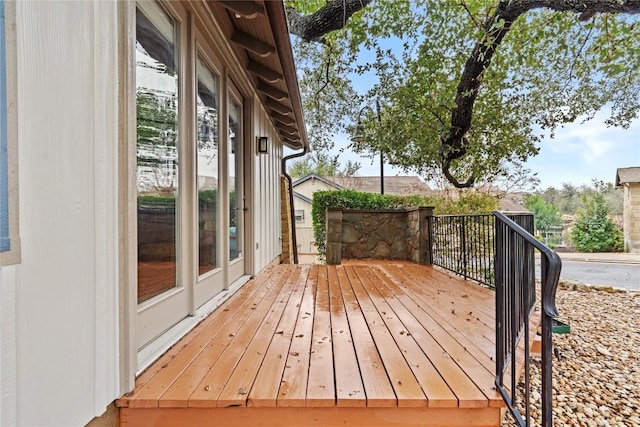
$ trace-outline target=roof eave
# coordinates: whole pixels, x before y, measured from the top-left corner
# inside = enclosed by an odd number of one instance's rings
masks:
[[[276,45],[276,49],[282,68],[296,121],[299,125],[299,130],[301,145],[297,146],[285,141],[286,145],[294,149],[309,148],[309,146],[304,119],[302,104],[293,53],[288,28],[286,13],[283,1],[265,1],[264,4]]]

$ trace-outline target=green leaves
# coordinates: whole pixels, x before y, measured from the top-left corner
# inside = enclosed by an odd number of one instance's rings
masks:
[[[364,209],[379,210],[398,209],[425,206],[433,206],[435,214],[462,214],[487,213],[496,210],[498,206],[498,201],[496,197],[474,192],[465,192],[455,199],[439,196],[396,196],[357,192],[353,190],[337,190],[333,191],[318,191],[313,193],[312,214],[312,222],[314,230],[314,236],[320,255],[324,256],[326,252],[326,208],[331,207],[350,209]]]
[[[571,239],[574,247],[581,252],[599,252],[622,251],[623,247],[623,233],[613,222],[610,218],[611,208],[605,197],[606,188],[605,184],[596,182],[596,191],[594,195],[590,197],[585,197],[584,202],[584,208],[578,213],[578,217],[573,226],[571,233]]]
[[[548,233],[552,227],[562,226],[562,221],[560,212],[555,205],[547,203],[538,195],[527,196],[524,204],[525,208],[532,212],[534,215],[534,224],[536,233]]]
[[[366,138],[350,148],[364,155],[383,151],[392,164],[428,178],[439,176],[442,165],[439,148],[443,140],[460,127],[453,122],[459,86],[461,98],[476,101],[463,114],[470,114],[472,124],[464,132],[466,155],[452,162],[451,171],[455,176],[485,178],[500,174],[506,163],[517,164],[536,154],[538,138],[552,136],[555,129],[580,117],[591,117],[606,105],[613,111],[607,125],[626,126],[640,113],[640,48],[640,18],[636,15],[597,14],[587,22],[579,21],[576,13],[539,9],[528,11],[511,22],[493,13],[518,3],[480,0],[457,0],[417,1],[376,0],[350,18],[344,28],[327,35],[328,46],[295,43],[309,133],[313,146],[330,149],[336,133],[352,131],[362,107],[376,98],[381,100],[381,125],[372,120],[363,121]],[[461,86],[465,65],[474,52],[483,52],[477,58],[484,68],[473,80],[481,86]],[[323,0],[289,2],[304,13],[311,13],[324,5]],[[509,31],[496,49],[495,43],[507,27]],[[495,49],[489,65],[485,61]],[[565,2],[557,2],[559,6],[567,7]]]

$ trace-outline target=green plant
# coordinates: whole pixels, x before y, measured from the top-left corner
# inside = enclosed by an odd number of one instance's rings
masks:
[[[562,225],[561,214],[555,205],[546,202],[538,195],[530,195],[525,198],[524,207],[534,214],[534,225],[536,233],[543,235],[545,244],[548,244],[548,236],[553,227],[558,227]],[[536,238],[540,239],[536,234]]]
[[[413,208],[423,206],[433,206],[435,214],[462,214],[487,213],[497,209],[499,203],[495,197],[473,192],[466,192],[454,200],[445,197],[423,196],[396,196],[357,192],[353,190],[336,190],[332,191],[318,191],[313,194],[312,213],[312,223],[314,231],[314,236],[319,254],[323,257],[326,253],[326,210],[330,207],[349,209],[389,210],[394,209]]]
[[[596,192],[593,196],[584,199],[584,208],[578,212],[578,217],[573,226],[571,233],[571,239],[574,247],[580,252],[603,252],[622,251],[623,247],[623,233],[609,218],[611,207],[604,195],[603,183],[595,182]]]

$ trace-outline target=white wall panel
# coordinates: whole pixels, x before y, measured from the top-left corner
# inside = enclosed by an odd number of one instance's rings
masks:
[[[0,328],[1,335],[0,342],[0,388],[1,392],[0,397],[0,425],[5,426],[12,426],[16,425],[16,355],[15,312],[15,266],[9,266],[0,268]]]
[[[17,421],[19,425],[83,425],[104,411],[109,403],[119,396],[118,381],[117,236],[117,39],[116,2],[85,1],[81,2],[19,2],[17,6],[19,154],[20,225],[22,244],[22,264],[16,268]]]
[[[253,215],[253,220],[255,233],[253,246],[255,251],[254,266],[254,271],[258,272],[281,254],[281,246],[280,238],[281,234],[280,201],[280,161],[282,154],[282,147],[278,135],[262,105],[256,99],[254,115],[256,136],[265,136],[269,137],[269,154],[255,154],[254,169],[254,190],[253,198],[255,209]],[[255,242],[259,243],[259,249],[255,250]],[[256,148],[252,147],[252,153],[256,153]]]

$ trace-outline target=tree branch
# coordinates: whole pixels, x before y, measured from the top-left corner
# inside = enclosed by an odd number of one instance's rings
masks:
[[[355,13],[370,4],[373,0],[334,0],[328,2],[325,6],[312,14],[303,16],[294,8],[290,6],[286,6],[286,11],[288,16],[289,28],[290,33],[296,35],[309,42],[311,41],[323,43],[325,34],[344,28],[349,18]]]
[[[454,179],[450,179],[450,173],[449,169],[451,161],[465,155],[467,142],[464,137],[471,127],[474,106],[482,80],[483,73],[490,65],[496,51],[513,24],[519,17],[530,10],[546,8],[559,12],[571,12],[579,14],[579,20],[587,20],[597,13],[640,13],[640,0],[513,0],[509,1],[501,1],[492,16],[488,18],[484,25],[485,35],[478,41],[464,67],[457,90],[455,101],[455,106],[451,114],[451,125],[449,131],[442,140],[440,152],[443,172],[454,186],[463,185],[475,182],[472,176],[465,183],[461,183]]]

